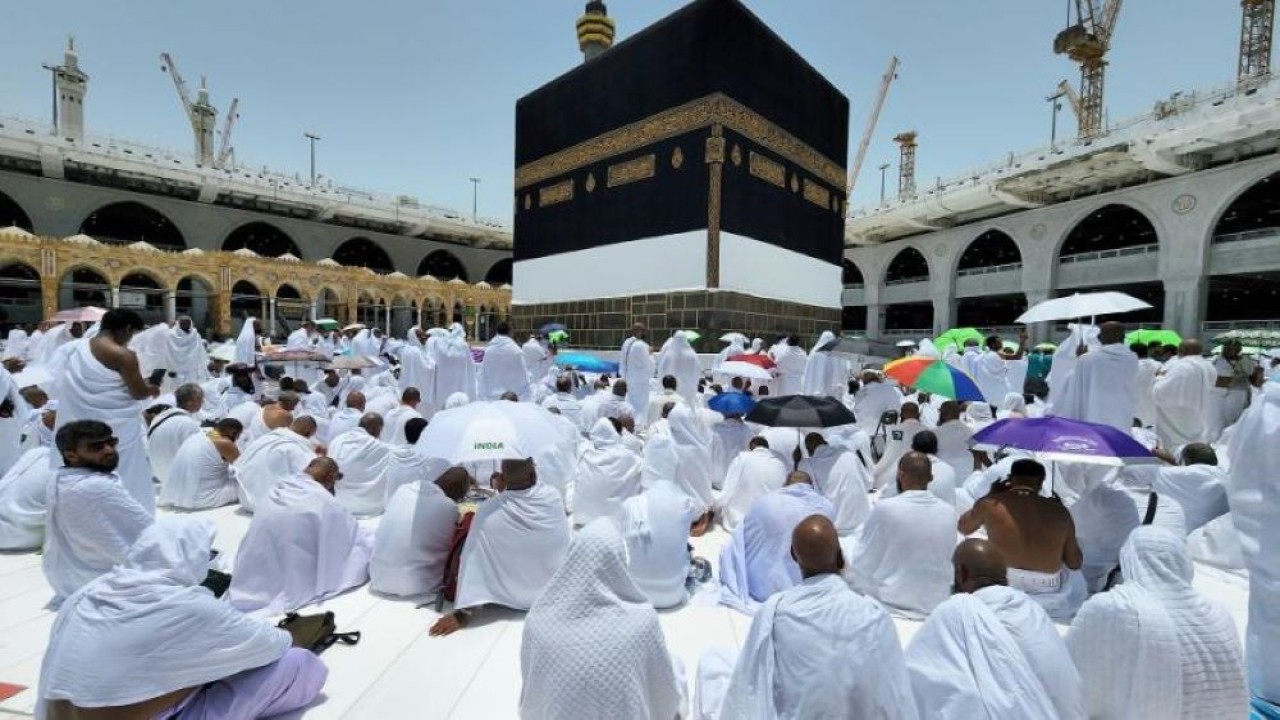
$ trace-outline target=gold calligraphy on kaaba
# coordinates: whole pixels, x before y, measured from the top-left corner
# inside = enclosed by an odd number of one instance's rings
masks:
[[[829,209],[831,193],[826,187],[806,177],[803,181],[803,195],[807,200],[824,209]]]
[[[607,170],[607,187],[611,188],[651,178],[656,174],[656,157],[653,153],[624,162],[609,166]]]
[[[573,179],[568,179],[558,183],[540,188],[539,191],[539,207],[546,207],[572,200],[574,195]]]
[[[780,188],[785,188],[786,180],[786,173],[784,165],[751,150],[748,156],[748,167],[750,175],[768,182]]]

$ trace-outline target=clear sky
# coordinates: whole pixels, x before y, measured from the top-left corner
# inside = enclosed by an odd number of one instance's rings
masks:
[[[48,119],[51,82],[39,63],[59,61],[66,34],[75,34],[82,67],[92,76],[85,106],[88,131],[189,151],[191,136],[169,78],[160,72],[159,53],[169,51],[192,87],[206,74],[215,106],[224,109],[238,96],[241,116],[233,137],[239,161],[289,172],[308,173],[306,129],[319,133],[318,171],[345,185],[419,197],[423,201],[470,210],[472,176],[480,177],[480,214],[508,217],[512,197],[514,103],[519,97],[581,61],[573,25],[583,8],[582,0],[222,0],[197,4],[179,0],[3,0],[4,42],[0,44],[0,114]],[[1050,111],[1045,99],[1060,79],[1079,77],[1074,65],[1052,53],[1052,38],[1065,24],[1066,0],[746,0],[750,7],[852,100],[850,155],[858,143],[884,67],[894,53],[904,62],[871,145],[853,204],[876,201],[879,191],[878,164],[897,161],[892,136],[907,128],[920,132],[918,175],[922,184],[995,161],[1009,152],[1048,144]],[[1239,0],[1129,0],[1120,17],[1108,76],[1107,110],[1113,120],[1144,112],[1176,90],[1214,89],[1234,79],[1240,18]],[[681,0],[608,0],[621,39],[683,5]],[[1061,128],[1074,133],[1074,120],[1064,108]],[[617,92],[626,92],[626,78],[618,78]]]

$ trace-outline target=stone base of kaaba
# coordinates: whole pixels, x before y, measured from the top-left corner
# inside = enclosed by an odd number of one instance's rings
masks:
[[[630,333],[635,321],[648,325],[650,342],[655,350],[676,330],[695,330],[703,336],[694,346],[698,352],[717,352],[725,346],[717,339],[726,332],[740,332],[750,337],[761,337],[768,343],[781,334],[797,334],[807,347],[824,331],[840,331],[841,310],[759,297],[728,291],[694,290],[600,299],[513,305],[510,318],[515,336],[520,337],[549,323],[558,322],[566,325],[571,336],[570,344],[573,348],[616,350]]]

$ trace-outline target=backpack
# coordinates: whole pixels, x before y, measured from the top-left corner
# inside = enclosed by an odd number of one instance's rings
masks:
[[[475,512],[467,512],[460,519],[455,529],[446,562],[441,596],[441,600],[447,600],[452,603],[456,598],[459,571],[462,553],[474,516]]]
[[[334,644],[339,642],[346,645],[356,645],[361,637],[361,632],[337,633],[334,612],[326,612],[309,615],[300,615],[296,613],[290,613],[278,623],[278,627],[290,632],[294,637],[294,645],[308,650],[318,655]]]

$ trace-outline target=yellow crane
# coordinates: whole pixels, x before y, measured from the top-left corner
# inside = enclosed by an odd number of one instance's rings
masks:
[[[1239,53],[1238,80],[1242,86],[1248,86],[1268,76],[1271,70],[1271,53],[1274,28],[1275,0],[1241,0],[1242,10],[1242,27]]]
[[[885,73],[882,78],[877,95],[868,118],[867,124],[859,144],[849,175],[846,196],[851,198],[858,177],[866,156],[868,149],[891,85],[896,78],[900,62],[895,55],[891,60]]]
[[[1054,41],[1054,53],[1066,55],[1081,67],[1078,121],[1080,138],[1090,138],[1098,136],[1104,131],[1103,124],[1106,57],[1110,49],[1112,38],[1123,0],[1107,0],[1101,8],[1096,7],[1093,0],[1074,0],[1075,11],[1075,23],[1068,14],[1068,27],[1057,35]]]

